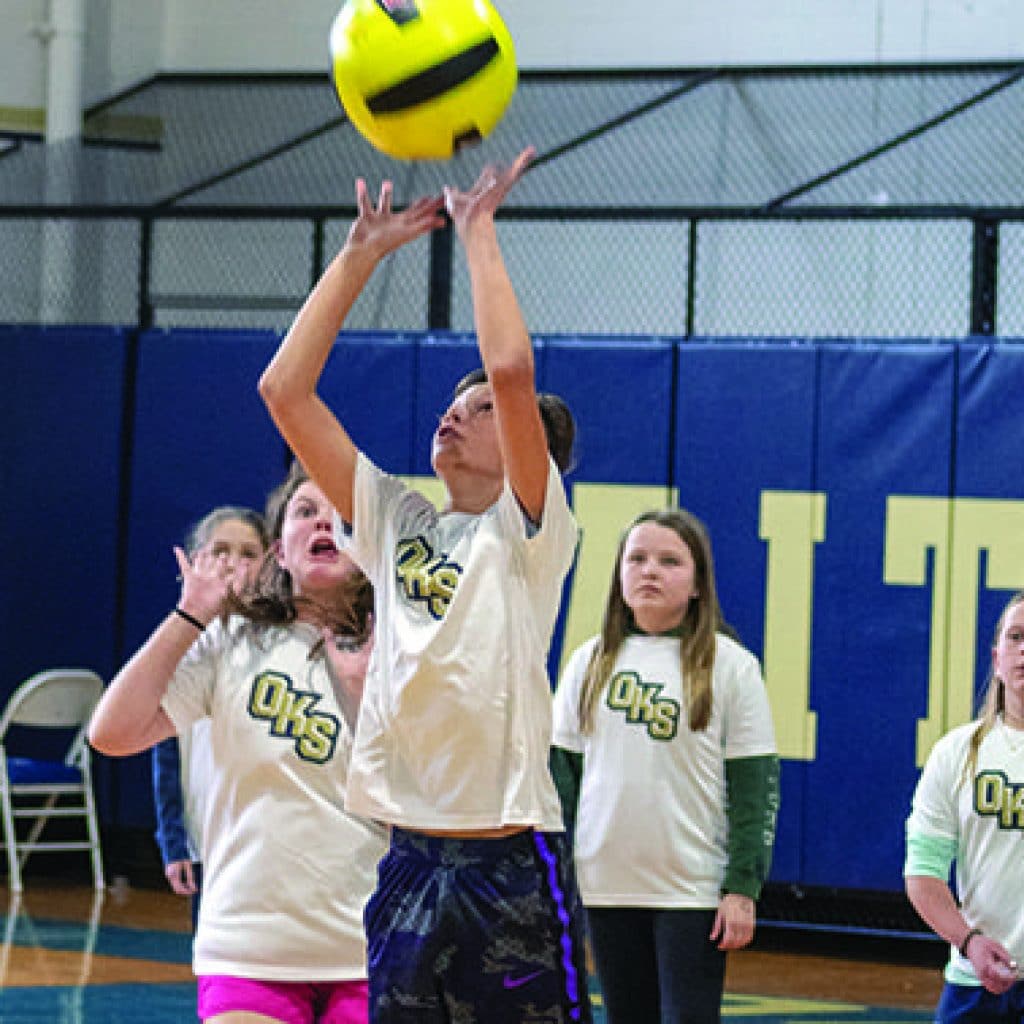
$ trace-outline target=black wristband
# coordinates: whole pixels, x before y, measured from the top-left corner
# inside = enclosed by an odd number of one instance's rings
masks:
[[[975,937],[984,934],[980,928],[971,928],[966,935],[958,948],[961,955],[969,959],[967,950],[971,940]]]
[[[175,613],[198,630],[201,632],[205,631],[206,625],[179,606],[174,609]]]

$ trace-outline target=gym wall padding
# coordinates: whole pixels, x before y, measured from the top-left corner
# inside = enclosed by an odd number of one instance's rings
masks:
[[[979,577],[974,668],[977,701],[984,695],[994,625],[1011,589],[1024,589],[1024,574],[1017,573],[1013,567],[1024,563],[1024,480],[1021,469],[1024,464],[1024,442],[1019,397],[1024,391],[1024,343],[993,346],[976,342],[960,346],[958,353],[957,412],[955,423],[953,492],[958,495],[999,504],[1006,510],[978,555]],[[953,518],[954,543],[959,535],[960,517]],[[972,667],[964,664],[961,669],[966,676]]]
[[[904,819],[930,735],[964,720],[986,674],[993,621],[1013,588],[1024,586],[1024,503],[1016,395],[1024,392],[1024,345],[984,341],[836,342],[557,337],[536,339],[538,386],[565,395],[578,417],[578,464],[567,480],[583,536],[551,656],[552,675],[569,649],[597,630],[620,530],[635,513],[676,497],[711,529],[724,615],[764,664],[778,729],[787,746],[773,880],[841,888],[900,891]],[[286,467],[287,452],[257,396],[256,383],[279,339],[272,332],[152,331],[135,338],[116,329],[0,328],[0,369],[7,383],[0,518],[11,553],[1,605],[7,658],[4,696],[29,673],[61,661],[91,665],[108,677],[172,607],[178,593],[171,549],[189,525],[217,503],[261,504]],[[456,379],[480,361],[467,335],[359,334],[346,335],[328,363],[320,391],[362,447],[391,472],[427,477],[431,435]],[[102,812],[106,826],[152,826],[148,757],[101,762]]]
[[[0,605],[4,656],[0,700],[4,701],[27,676],[44,669],[63,666],[87,667],[109,679],[115,667],[119,492],[128,335],[112,329],[0,327],[0,376],[4,389],[3,429],[0,444],[0,526],[6,549]]]
[[[815,490],[814,437],[818,352],[814,345],[759,344],[746,341],[683,344],[679,349],[676,470],[680,504],[702,518],[712,539],[719,598],[725,619],[749,648],[762,655],[764,638],[766,546],[758,534],[762,491],[811,492]],[[804,834],[807,764],[789,760],[782,774],[777,846],[773,860],[773,877],[784,879],[802,878],[802,845],[796,838]]]
[[[343,352],[337,348],[327,364],[320,385],[320,394],[341,419],[357,447],[366,451],[381,467],[394,474],[413,473],[415,438],[414,428],[417,396],[417,340],[407,336],[371,332],[346,335]],[[429,443],[425,452],[429,458]]]
[[[816,756],[808,772],[802,848],[803,881],[830,886],[839,864],[851,888],[893,889],[900,878],[904,852],[897,827],[906,817],[917,774],[915,763],[916,720],[924,715],[926,691],[918,682],[928,663],[928,589],[885,585],[883,568],[887,497],[892,494],[941,495],[949,490],[955,365],[952,351],[928,345],[866,346],[826,345],[820,351],[815,486],[828,496],[824,541],[817,545],[810,702],[818,710]],[[884,829],[863,827],[870,820],[892,823]]]

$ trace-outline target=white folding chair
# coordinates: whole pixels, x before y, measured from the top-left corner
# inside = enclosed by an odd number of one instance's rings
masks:
[[[90,752],[86,737],[87,723],[103,691],[103,681],[95,672],[79,669],[54,669],[37,673],[14,690],[0,718],[0,809],[2,813],[2,846],[6,849],[11,892],[22,891],[22,870],[29,854],[34,851],[89,851],[96,890],[104,888],[99,829],[92,786]],[[20,729],[77,730],[62,760],[48,760],[8,755],[5,745],[12,725]],[[41,841],[39,837],[49,818],[83,817],[87,839]],[[33,819],[25,837],[20,839],[15,825],[19,819]]]

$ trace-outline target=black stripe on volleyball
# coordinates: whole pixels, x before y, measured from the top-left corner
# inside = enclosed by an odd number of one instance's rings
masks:
[[[377,6],[397,25],[402,26],[420,17],[419,11],[414,0],[376,0]]]
[[[477,74],[499,54],[498,42],[492,37],[436,65],[414,75],[372,96],[367,97],[366,104],[370,112],[376,115],[399,112],[434,99],[465,82]]]

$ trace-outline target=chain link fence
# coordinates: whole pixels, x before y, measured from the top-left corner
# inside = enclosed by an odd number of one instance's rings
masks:
[[[346,121],[322,78],[297,76],[244,80],[163,76],[87,117],[85,144],[8,141],[0,161],[0,322],[285,329],[324,266],[342,245],[352,216],[352,180],[393,178],[397,203],[472,179],[481,164],[534,142],[541,156],[507,202],[499,232],[528,325],[534,332],[722,337],[961,337],[976,333],[1024,336],[1024,237],[1017,170],[1024,162],[1024,135],[1004,130],[1024,115],[1022,68],[997,65],[936,68],[525,74],[505,118],[481,147],[444,164],[397,164],[370,148]],[[378,270],[353,311],[348,326],[364,330],[473,329],[468,280],[460,247],[444,236],[419,241],[395,254]]]
[[[963,337],[972,334],[972,308],[978,302],[973,228],[971,220],[757,219],[568,220],[515,217],[499,225],[506,259],[531,331],[541,334],[564,333],[722,337]],[[221,217],[155,219],[113,218],[0,218],[0,322],[181,327],[287,328],[316,277],[343,243],[349,220],[234,216],[228,211]],[[423,238],[393,255],[378,269],[347,323],[354,329],[423,330],[430,327],[473,330],[469,283],[461,248],[433,247]],[[1024,336],[1024,224],[1008,221],[1001,225],[997,259],[991,271],[995,292],[995,334]],[[445,288],[444,314],[431,316],[431,293]]]

